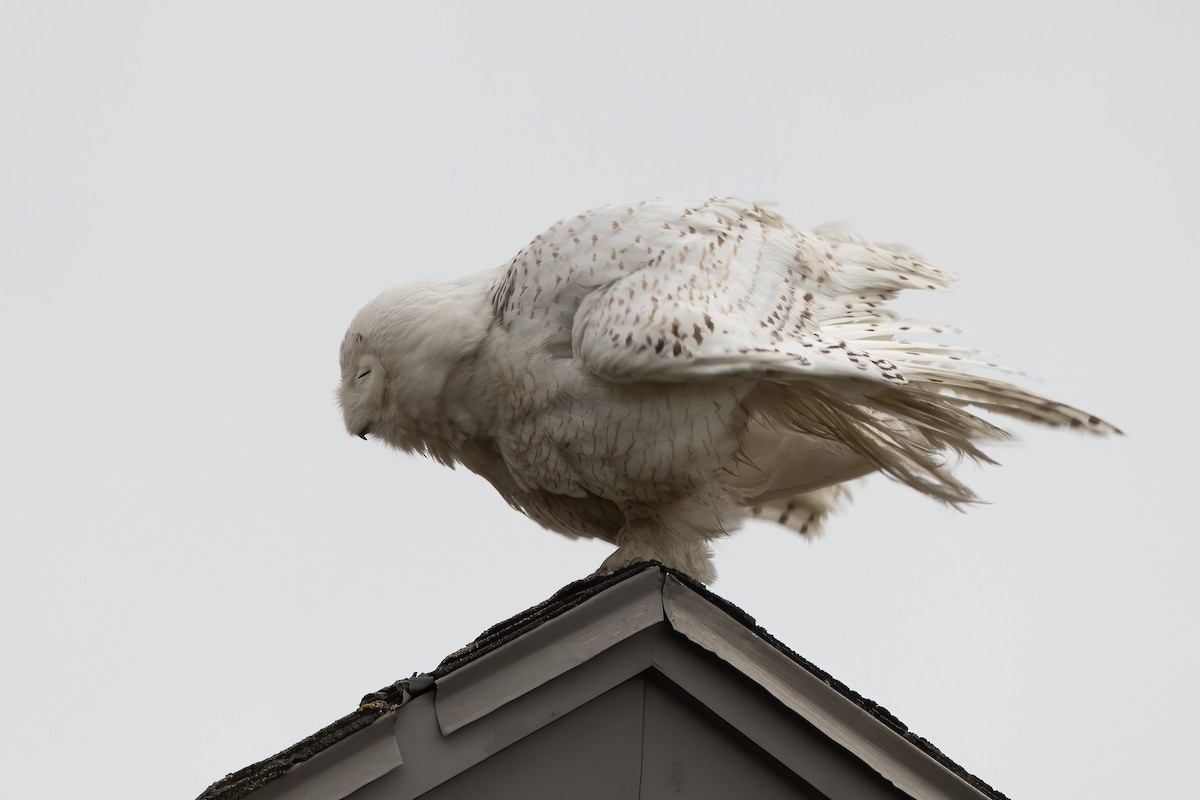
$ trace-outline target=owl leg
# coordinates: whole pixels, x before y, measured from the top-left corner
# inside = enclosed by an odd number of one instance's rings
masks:
[[[633,535],[627,543],[620,546],[602,563],[596,573],[601,574],[611,573],[631,564],[642,562],[658,562],[670,568],[678,570],[705,584],[711,583],[716,576],[712,561],[712,551],[706,542],[686,543],[675,541],[666,541],[660,537],[656,542],[642,530]]]
[[[617,535],[618,549],[603,562],[598,572],[607,573],[636,562],[655,561],[684,573],[706,585],[716,578],[709,541],[725,535],[740,522],[744,512],[733,507],[724,507],[712,498],[693,497],[665,506],[647,510],[633,516]]]

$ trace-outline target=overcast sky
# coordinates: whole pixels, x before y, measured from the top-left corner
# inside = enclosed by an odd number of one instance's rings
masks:
[[[768,201],[799,226],[843,220],[868,237],[906,243],[961,277],[954,293],[905,298],[902,311],[967,328],[965,339],[1036,377],[1035,388],[1112,420],[1130,435],[1110,440],[1016,426],[1020,441],[994,451],[1004,467],[961,472],[989,503],[962,515],[879,478],[869,480],[816,544],[758,523],[718,546],[716,590],[800,653],[891,711],[962,765],[1014,798],[1185,796],[1194,790],[1197,647],[1196,407],[1195,327],[1199,30],[1195,4],[1006,3],[606,3],[4,2],[0,5],[0,354],[5,375],[0,453],[0,596],[5,656],[0,664],[0,783],[7,797],[191,798],[223,774],[270,755],[354,709],[361,695],[435,664],[489,626],[594,570],[611,547],[551,535],[507,507],[481,479],[347,436],[334,400],[339,342],[354,312],[384,287],[415,278],[464,275],[501,264],[557,218],[597,205],[654,197],[735,194]]]

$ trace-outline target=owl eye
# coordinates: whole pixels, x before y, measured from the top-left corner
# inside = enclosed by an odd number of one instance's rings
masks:
[[[369,368],[363,370],[356,376],[355,380],[358,381],[370,374],[372,370]]]

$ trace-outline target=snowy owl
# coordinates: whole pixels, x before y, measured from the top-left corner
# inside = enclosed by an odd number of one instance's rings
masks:
[[[463,279],[426,281],[387,290],[357,313],[341,345],[339,401],[349,433],[474,471],[489,481],[511,505],[548,529],[573,537],[595,537],[618,546],[600,570],[653,559],[707,582],[715,578],[709,542],[736,529],[749,515],[772,520],[811,536],[845,493],[844,483],[878,471],[950,505],[970,504],[976,496],[948,470],[948,456],[990,462],[977,443],[1007,435],[972,411],[980,409],[1049,425],[1117,433],[1103,420],[993,377],[971,349],[910,340],[910,336],[941,330],[900,318],[885,306],[902,289],[944,290],[953,278],[903,247],[870,243],[839,232],[798,230],[760,204],[729,198],[691,202],[658,200],[600,208],[557,222],[505,265]]]

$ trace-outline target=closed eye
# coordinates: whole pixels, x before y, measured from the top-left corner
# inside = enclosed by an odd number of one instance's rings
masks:
[[[368,368],[364,370],[357,375],[355,379],[357,381],[362,379],[371,373],[372,370]]]

